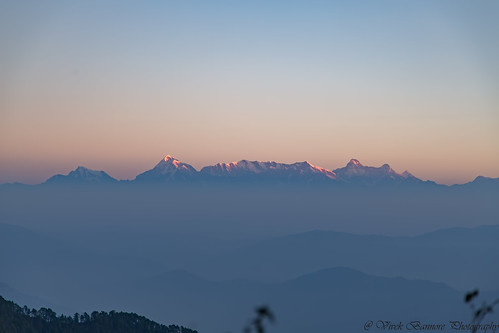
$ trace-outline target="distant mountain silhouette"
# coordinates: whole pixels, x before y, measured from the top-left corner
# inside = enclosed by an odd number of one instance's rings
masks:
[[[478,176],[471,182],[463,184],[458,184],[451,186],[454,188],[461,188],[477,190],[499,190],[499,178],[492,178],[488,177]]]
[[[496,290],[499,277],[499,267],[490,264],[497,256],[499,249],[496,239],[499,239],[499,225],[492,225],[473,228],[455,228],[440,230],[412,237],[393,237],[377,235],[364,235],[320,230],[273,238],[230,251],[198,264],[202,268],[195,273],[202,274],[210,272],[218,272],[213,278],[247,278],[266,281],[278,281],[326,267],[347,266],[370,273],[388,276],[403,276],[443,282],[455,288],[465,289],[471,285],[479,285],[489,290]],[[473,266],[475,270],[463,271],[462,266]],[[482,272],[477,276],[476,271]]]
[[[58,174],[51,177],[44,183],[49,184],[105,184],[116,183],[118,180],[112,177],[103,171],[98,171],[89,169],[85,167],[79,166],[74,170],[65,175]]]
[[[252,309],[263,302],[269,305],[275,313],[278,321],[271,331],[277,333],[308,332],[308,325],[315,332],[329,332],[332,325],[340,332],[348,332],[372,319],[417,320],[440,320],[444,318],[459,319],[461,309],[468,319],[469,312],[462,302],[463,293],[448,287],[449,283],[462,289],[477,285],[486,290],[496,287],[499,271],[495,265],[498,249],[499,226],[447,229],[412,237],[394,237],[352,234],[329,231],[314,231],[252,242],[246,246],[235,244],[225,251],[206,255],[202,249],[195,250],[197,239],[191,238],[167,248],[168,239],[159,233],[157,247],[150,243],[157,242],[148,235],[130,231],[139,238],[124,237],[134,257],[116,255],[116,239],[112,235],[121,231],[112,228],[113,233],[103,235],[107,245],[106,250],[96,250],[96,242],[79,231],[78,235],[89,248],[81,248],[65,236],[60,240],[20,227],[0,223],[0,280],[9,286],[0,284],[0,292],[5,291],[18,302],[40,302],[22,295],[34,295],[72,309],[69,313],[83,309],[109,309],[126,306],[126,310],[146,315],[159,321],[181,323],[204,332],[239,332]],[[186,267],[169,269],[171,255],[182,258],[192,250],[198,259]],[[150,253],[143,250],[151,245],[160,257],[166,257],[164,265],[148,263]],[[201,261],[204,265],[204,271],[195,271]],[[11,291],[10,286],[23,293]],[[427,281],[440,281],[446,284]]]
[[[74,281],[79,281],[78,286],[80,293],[79,302],[92,304],[93,298],[92,293],[97,285],[109,283],[120,285],[123,280],[133,279],[146,274],[155,274],[164,271],[165,267],[149,261],[128,256],[119,256],[106,253],[96,253],[68,242],[51,237],[17,226],[0,223],[0,291],[4,290],[13,300],[32,306],[40,306],[40,302],[31,302],[36,300],[23,295],[33,295],[52,302],[45,305],[50,305],[57,311],[65,311],[69,308],[72,309],[71,302],[73,298],[70,294]]]
[[[369,275],[357,270],[344,267],[332,267],[310,273],[279,283],[261,283],[245,280],[211,281],[183,272],[170,272],[149,279],[145,279],[131,289],[143,297],[144,311],[167,300],[178,300],[173,307],[166,305],[169,312],[180,316],[189,311],[202,313],[198,322],[209,332],[238,331],[246,317],[248,309],[262,301],[269,305],[277,317],[277,324],[268,331],[277,333],[322,332],[329,332],[332,326],[337,332],[360,331],[367,320],[388,320],[394,318],[398,321],[418,320],[427,321],[435,321],[444,318],[461,318],[466,319],[469,313],[462,303],[462,293],[450,288],[444,284],[421,280],[412,280],[398,277],[392,278]],[[417,318],[411,317],[417,314]]]

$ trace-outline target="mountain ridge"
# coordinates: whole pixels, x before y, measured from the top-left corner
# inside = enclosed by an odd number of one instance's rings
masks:
[[[45,184],[68,183],[81,183],[83,180],[87,183],[95,183],[93,184],[102,183],[115,183],[119,181],[112,177],[104,171],[97,170],[93,170],[82,166],[78,166],[75,170],[71,171],[66,175],[57,174],[51,177],[44,182]]]
[[[241,160],[236,162],[222,163],[202,167],[199,171],[189,164],[182,162],[170,155],[166,155],[154,167],[139,174],[132,180],[117,180],[104,171],[90,169],[79,165],[75,170],[70,171],[67,175],[57,174],[38,185],[83,184],[98,185],[124,183],[153,183],[218,182],[250,182],[324,184],[357,187],[377,187],[436,186],[453,188],[494,189],[499,186],[499,178],[477,176],[473,181],[462,184],[442,185],[430,180],[423,180],[406,171],[398,173],[387,164],[377,167],[363,165],[358,159],[352,159],[343,167],[331,170],[317,166],[307,161],[291,163],[283,163],[272,161],[257,161]],[[28,186],[20,183],[4,183],[1,187]]]

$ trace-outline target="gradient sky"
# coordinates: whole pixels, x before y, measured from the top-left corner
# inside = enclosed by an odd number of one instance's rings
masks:
[[[378,166],[388,162],[399,173],[407,169],[420,178],[446,183],[466,182],[478,175],[499,177],[499,1],[450,1],[384,1],[251,1],[217,0],[95,1],[91,0],[59,1],[0,0],[0,182],[39,183],[55,173],[66,173],[80,165],[106,171],[116,178],[131,178],[155,165],[164,155],[169,154],[198,168],[205,165],[244,159],[289,162],[306,160],[329,169],[344,166],[350,158],[358,158],[363,164]]]

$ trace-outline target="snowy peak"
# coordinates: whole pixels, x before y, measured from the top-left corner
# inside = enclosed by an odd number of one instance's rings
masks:
[[[348,183],[360,185],[366,185],[370,186],[375,185],[395,185],[403,183],[408,180],[412,182],[420,182],[422,181],[415,177],[413,175],[406,171],[404,173],[400,174],[391,168],[389,164],[384,164],[380,167],[363,166],[357,159],[351,159],[349,163],[345,167],[334,170],[338,177]]]
[[[234,176],[242,174],[246,174],[250,173],[257,174],[263,173],[269,170],[274,170],[279,167],[279,163],[273,162],[250,161],[246,160],[240,160],[240,161],[228,163],[219,163],[213,166],[204,167],[201,171],[202,175],[203,174],[215,176]]]
[[[195,169],[191,166],[189,164],[183,163],[173,157],[169,155],[168,155],[163,159],[156,165],[154,169],[162,170],[160,171],[162,172],[175,170],[182,169],[191,171],[195,171]]]
[[[102,176],[103,174],[107,174],[103,171],[98,171],[92,170],[82,166],[78,166],[77,168],[69,173],[68,176],[81,177],[88,177],[92,176],[93,177],[98,176]]]
[[[324,178],[335,179],[336,175],[332,171],[312,165],[308,162],[299,162],[291,164],[279,163],[272,161],[263,162],[261,161],[256,161],[240,160],[242,161],[227,163],[221,163],[211,166],[205,167],[199,172],[204,176],[220,178],[225,177],[229,177],[234,178],[238,177],[242,178],[247,177],[255,178],[257,176],[267,180],[273,179],[278,180],[286,179],[290,180],[293,178],[303,180],[308,177],[316,178],[320,177]]]
[[[294,164],[291,164],[291,168],[295,168],[301,172],[302,173],[320,174],[325,176],[331,179],[336,179],[337,175],[332,171],[312,164],[307,161],[303,162],[298,162]]]
[[[164,163],[171,164],[174,162],[178,162],[179,164],[179,161],[170,155],[166,155],[158,164]]]
[[[189,178],[197,175],[197,171],[189,164],[183,163],[173,157],[167,154],[154,168],[143,173],[138,175],[135,180],[138,181],[160,181],[185,180]]]
[[[276,162],[263,162],[253,161],[241,160],[237,162],[225,163],[219,163],[212,166],[208,166],[201,169],[200,173],[207,176],[213,176],[217,177],[228,176],[234,177],[239,175],[252,173],[257,174],[261,173],[267,169],[275,168]]]
[[[52,183],[50,184],[61,183],[69,183],[76,184],[74,183],[85,184],[110,183],[118,182],[117,180],[105,172],[93,170],[79,165],[76,169],[70,172],[66,175],[59,174],[52,177],[47,180],[46,183]]]
[[[363,167],[363,165],[356,159],[351,159],[346,166],[348,168]]]

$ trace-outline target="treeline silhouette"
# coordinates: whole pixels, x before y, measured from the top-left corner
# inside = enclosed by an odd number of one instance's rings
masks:
[[[95,311],[90,314],[85,313],[80,315],[77,313],[72,316],[58,315],[49,308],[31,309],[25,306],[21,307],[13,302],[6,300],[0,295],[0,333],[75,333],[167,333],[197,333],[197,331],[175,325],[168,326],[157,323],[137,314],[111,311],[109,313],[104,311],[100,312]]]

